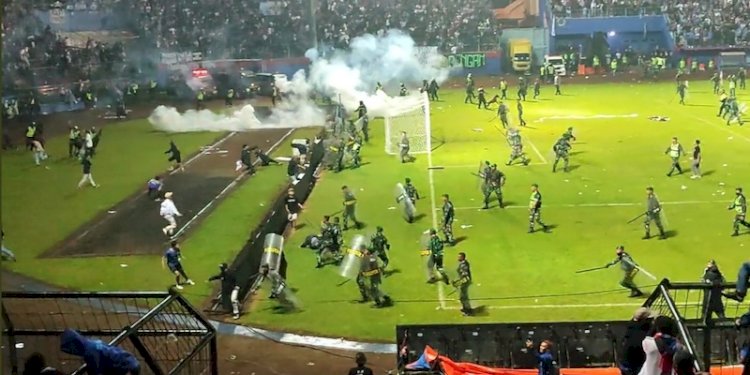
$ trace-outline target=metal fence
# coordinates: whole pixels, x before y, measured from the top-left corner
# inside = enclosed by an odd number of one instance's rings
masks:
[[[104,292],[100,293],[72,292],[3,292],[2,299],[3,339],[2,343],[3,373],[18,375],[22,363],[30,354],[37,353],[42,354],[49,365],[67,374],[85,374],[85,365],[81,359],[60,352],[60,336],[66,328],[74,329],[87,338],[96,338],[125,350],[136,356],[141,364],[142,374],[196,374],[217,375],[217,341],[215,328],[177,292],[171,290],[167,292]]]

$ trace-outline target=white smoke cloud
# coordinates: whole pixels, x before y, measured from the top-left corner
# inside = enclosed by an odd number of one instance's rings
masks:
[[[354,110],[362,100],[368,108],[370,116],[396,115],[420,107],[421,99],[418,92],[423,80],[443,82],[448,78],[450,71],[446,58],[433,49],[417,47],[412,38],[399,30],[390,30],[381,36],[367,34],[353,39],[348,50],[336,50],[329,56],[321,57],[317,50],[310,50],[304,55],[312,61],[307,74],[303,69],[295,73],[291,80],[277,82],[279,89],[289,97],[273,109],[271,115],[262,121],[258,119],[252,106],[247,105],[230,114],[219,114],[206,110],[180,113],[174,108],[161,106],[155,109],[148,119],[156,129],[168,132],[221,131],[243,131],[266,128],[319,126],[325,124],[325,113],[310,98],[315,94],[322,94],[342,103],[347,110]],[[374,92],[378,81],[394,94],[398,95],[398,86],[403,82],[409,89],[410,93],[407,97],[391,96],[382,91]]]
[[[309,50],[305,56],[313,62],[305,81],[306,85],[341,102],[347,110],[354,110],[362,100],[365,104],[371,116],[381,116],[397,114],[413,107],[420,102],[416,97],[423,80],[429,81],[434,79],[440,84],[449,77],[450,68],[445,57],[435,49],[417,47],[413,39],[402,31],[393,29],[380,36],[368,34],[352,39],[349,50],[337,50],[329,57],[320,57],[317,50]],[[374,92],[378,81],[396,94],[400,83],[404,83],[410,90],[411,97],[390,96],[383,92]],[[297,82],[293,80],[291,85],[294,89]]]

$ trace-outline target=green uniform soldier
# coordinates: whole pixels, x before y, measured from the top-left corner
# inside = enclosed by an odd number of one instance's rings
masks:
[[[478,91],[478,107],[476,108],[481,109],[484,105],[484,109],[488,109],[488,104],[486,98],[484,89],[480,87]]]
[[[736,190],[736,196],[734,200],[728,209],[730,210],[735,209],[735,216],[733,224],[733,232],[732,236],[739,236],[739,228],[740,224],[746,227],[746,228],[750,228],[750,223],[746,222],[747,204],[746,199],[743,193],[743,189],[739,186]]]
[[[555,152],[555,160],[553,164],[553,173],[555,172],[559,161],[562,159],[564,163],[563,168],[564,172],[568,172],[569,160],[569,153],[571,146],[565,138],[560,138],[553,147],[553,151]]]
[[[712,84],[713,82],[713,93],[715,94],[719,94],[720,88],[720,84],[721,80],[718,72],[716,72],[712,75],[711,80]]]
[[[361,158],[360,153],[362,145],[362,140],[358,133],[356,133],[352,136],[350,136],[350,140],[348,146],[349,152],[352,158],[353,168],[357,168],[361,166]]]
[[[430,229],[430,240],[428,245],[428,249],[430,253],[430,266],[435,268],[439,274],[441,279],[445,284],[449,284],[449,279],[443,268],[443,262],[444,248],[443,241],[440,240],[435,229]],[[432,269],[430,269],[430,277],[427,283],[434,283],[439,280],[435,276]]]
[[[382,292],[380,288],[382,281],[382,273],[378,263],[378,257],[366,249],[363,252],[363,258],[360,275],[362,277],[358,277],[358,285],[362,294],[363,289],[361,285],[367,281],[367,285],[363,297],[367,296],[375,302],[374,307],[380,308],[389,306],[392,302],[390,297]]]
[[[336,156],[335,169],[336,172],[340,172],[344,167],[344,158],[346,146],[344,139],[343,138],[338,141],[338,143],[335,147]]]
[[[736,97],[736,78],[733,74],[728,77],[728,86],[729,96],[732,97]]]
[[[538,188],[538,184],[531,184],[531,193],[529,205],[529,228],[528,233],[534,233],[535,229],[535,224],[541,225],[544,232],[549,232],[549,227],[541,221],[542,196]]]
[[[429,100],[432,101],[438,101],[439,99],[438,93],[439,87],[435,79],[432,79],[429,84],[427,91],[428,91]]]
[[[387,252],[390,248],[390,245],[388,241],[383,232],[383,228],[379,226],[376,229],[376,233],[371,237],[370,242],[370,248],[371,252],[375,255],[381,260],[383,264],[382,269],[388,268],[389,260]]]
[[[637,287],[633,280],[639,269],[637,264],[629,254],[624,251],[624,246],[621,245],[616,248],[617,257],[605,266],[608,268],[619,263],[624,273],[623,279],[619,282],[621,286],[630,290],[631,292],[630,297],[640,297],[644,295],[642,291]]]
[[[344,201],[343,229],[348,231],[348,224],[349,220],[353,221],[357,229],[361,228],[361,223],[357,219],[355,213],[356,204],[357,200],[353,192],[345,185],[341,187],[343,195]]]
[[[746,77],[747,73],[745,67],[740,67],[738,71],[737,75],[739,82],[739,88],[744,90],[746,87]]]
[[[731,96],[727,101],[727,111],[726,109],[727,125],[729,125],[733,120],[737,120],[738,124],[743,126],[744,122],[742,119],[741,113],[737,99]]]
[[[452,224],[455,217],[455,212],[453,203],[451,202],[448,194],[443,194],[442,197],[443,201],[442,212],[442,230],[445,236],[445,242],[452,246],[455,245],[455,240],[453,236]]]
[[[517,129],[512,129],[508,131],[507,140],[511,147],[511,151],[510,160],[505,164],[508,166],[512,165],[516,159],[521,158],[523,164],[528,165],[530,161],[523,150],[523,146],[520,134]]]
[[[672,142],[669,147],[665,150],[665,154],[668,154],[672,161],[672,166],[670,170],[666,176],[671,177],[675,170],[677,170],[678,174],[682,174],[683,172],[679,162],[680,157],[682,157],[684,153],[684,149],[678,141],[677,137],[673,137]]]
[[[522,76],[523,77],[519,77],[519,87],[517,93],[517,98],[526,101],[527,90],[528,88],[528,83],[524,77]]]
[[[399,92],[399,96],[404,97],[408,95],[408,91],[404,83],[401,83]]]
[[[412,160],[411,156],[409,154],[410,146],[410,142],[406,132],[402,130],[401,135],[401,139],[399,145],[400,151],[400,155],[401,163],[405,163]]]
[[[509,127],[508,118],[508,109],[507,105],[503,102],[500,102],[497,114],[501,121],[503,128],[507,128]]]
[[[643,239],[650,239],[650,223],[653,221],[656,225],[659,231],[659,239],[666,239],[665,231],[661,222],[661,208],[660,203],[654,193],[653,187],[646,187],[647,199],[647,207],[644,224],[645,234]]]
[[[576,141],[576,138],[573,133],[573,127],[569,127],[562,135],[561,138],[569,142],[572,140],[572,141]]]
[[[501,98],[499,99],[506,100],[507,100],[507,93],[508,85],[507,81],[503,78],[504,79],[501,79],[499,86],[500,92],[501,90]]]
[[[324,255],[327,259],[329,253],[336,262],[340,262],[343,257],[341,253],[341,247],[343,243],[343,238],[337,216],[331,224],[329,216],[325,216],[321,224],[321,231],[320,233],[321,243],[316,252],[316,268],[322,268],[324,265]]]
[[[468,73],[466,79],[466,87],[465,89],[466,93],[465,100],[465,104],[468,103],[474,104],[473,101],[474,97],[475,99],[474,90],[474,81],[471,73]]]
[[[519,123],[520,126],[526,126],[527,124],[525,120],[523,118],[523,107],[522,102],[521,100],[517,100],[517,107]]]
[[[503,203],[503,199],[502,188],[505,182],[505,176],[502,172],[497,169],[497,165],[493,164],[485,177],[484,196],[484,205],[483,209],[488,209],[490,196],[494,193],[498,201],[499,208],[504,208]]]
[[[459,299],[462,305],[461,312],[464,316],[471,316],[474,310],[471,308],[468,291],[470,284],[471,286],[472,278],[471,271],[469,262],[466,259],[466,255],[463,251],[458,254],[458,265],[457,269],[458,279],[453,281],[453,286],[459,290]]]
[[[416,201],[420,199],[419,193],[418,192],[416,188],[412,183],[410,179],[411,178],[406,178],[404,188],[406,192],[407,197],[412,201],[412,204],[416,204]]]
[[[540,90],[541,84],[539,79],[536,79],[534,83],[533,90],[534,90],[533,95],[533,99],[537,99],[540,95]]]

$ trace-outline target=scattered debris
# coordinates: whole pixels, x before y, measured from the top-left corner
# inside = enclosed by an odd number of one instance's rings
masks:
[[[120,267],[124,268],[128,267],[128,265],[123,263],[124,264],[120,264]]]
[[[110,214],[114,214],[118,211],[114,210],[113,210],[106,211]]]
[[[461,225],[460,227],[461,229],[465,229],[473,227],[473,225]]]
[[[386,209],[390,210],[394,210],[397,208],[393,206],[391,206]]]

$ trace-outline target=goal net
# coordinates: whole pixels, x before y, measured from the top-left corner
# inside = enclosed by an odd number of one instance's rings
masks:
[[[419,96],[399,98],[399,104],[391,108],[384,118],[385,128],[385,152],[392,155],[399,155],[402,132],[406,132],[410,146],[410,153],[427,153],[431,148],[431,135],[429,99],[425,92]]]

